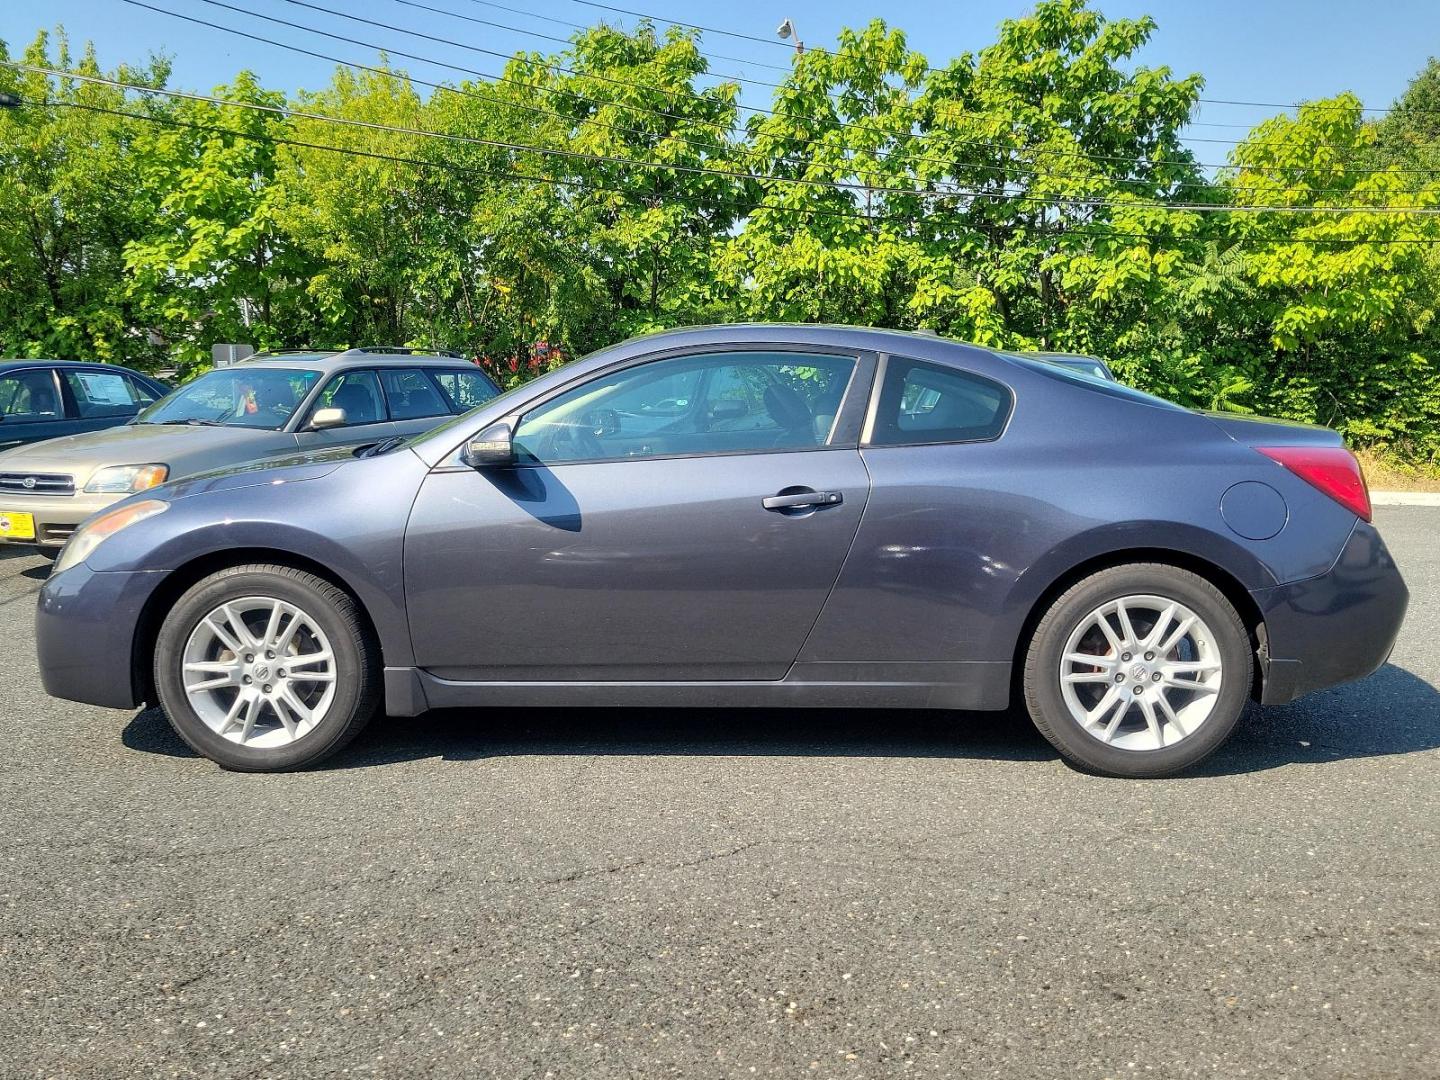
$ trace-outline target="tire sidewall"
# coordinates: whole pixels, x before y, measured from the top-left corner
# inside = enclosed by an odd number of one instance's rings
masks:
[[[270,771],[298,768],[324,757],[345,735],[355,714],[362,706],[362,675],[366,659],[361,642],[331,599],[302,581],[261,570],[217,574],[197,584],[181,596],[162,623],[156,643],[154,681],[161,704],[174,729],[191,748],[225,767],[245,771]],[[296,605],[318,624],[329,642],[335,658],[336,682],[331,707],[323,719],[298,741],[287,746],[263,749],[242,746],[214,732],[193,710],[182,682],[183,651],[190,635],[202,619],[222,603],[252,596],[274,598]]]
[[[1124,777],[1155,777],[1169,775],[1193,765],[1215,751],[1230,735],[1250,696],[1253,662],[1248,633],[1233,607],[1218,590],[1198,576],[1176,568],[1153,565],[1114,568],[1083,581],[1061,596],[1040,623],[1026,659],[1025,684],[1027,703],[1040,731],[1068,757],[1093,771]],[[1223,684],[1211,713],[1197,732],[1171,747],[1145,751],[1128,750],[1106,745],[1087,733],[1071,715],[1062,695],[1059,672],[1065,645],[1079,621],[1108,601],[1136,594],[1157,595],[1178,601],[1197,613],[1210,628],[1223,664]]]

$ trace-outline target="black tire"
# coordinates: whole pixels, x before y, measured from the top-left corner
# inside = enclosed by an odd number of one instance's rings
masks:
[[[1023,671],[1024,694],[1029,714],[1040,733],[1070,762],[1092,773],[1125,778],[1157,778],[1172,775],[1200,762],[1225,742],[1245,709],[1253,679],[1253,654],[1247,629],[1228,599],[1212,584],[1200,576],[1169,565],[1148,563],[1116,566],[1083,579],[1056,599],[1039,622],[1029,644]],[[1208,624],[1224,670],[1213,712],[1191,735],[1163,748],[1140,750],[1111,746],[1085,731],[1064,701],[1060,677],[1061,661],[1068,638],[1085,617],[1109,601],[1136,594],[1154,595],[1179,601]]]
[[[47,545],[45,546],[37,546],[33,549],[39,556],[48,561],[53,563],[57,560],[63,548],[62,546]]]
[[[340,750],[361,731],[378,709],[381,699],[381,669],[379,649],[355,603],[345,591],[312,573],[281,565],[253,564],[223,569],[201,580],[183,594],[168,613],[159,629],[154,658],[154,680],[161,706],[176,733],[194,750],[229,770],[259,772],[296,770],[309,767]],[[248,747],[219,735],[193,709],[182,682],[182,660],[186,642],[200,621],[222,603],[250,596],[271,597],[298,606],[314,620],[329,640],[335,660],[335,694],[328,711],[313,729],[287,745],[271,748]]]

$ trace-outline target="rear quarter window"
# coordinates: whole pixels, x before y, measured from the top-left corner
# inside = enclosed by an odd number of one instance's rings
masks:
[[[449,368],[429,369],[430,374],[442,390],[453,412],[462,413],[496,397],[498,392],[488,378],[481,373]]]
[[[989,441],[998,438],[1010,416],[1013,400],[1010,390],[996,381],[971,373],[931,363],[892,356],[887,360],[873,426],[867,446],[891,446]]]

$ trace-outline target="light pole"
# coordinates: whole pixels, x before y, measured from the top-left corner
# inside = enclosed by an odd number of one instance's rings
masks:
[[[799,37],[792,19],[786,17],[777,29],[778,36],[782,39],[794,39],[797,55],[803,55],[804,49],[803,41]]]

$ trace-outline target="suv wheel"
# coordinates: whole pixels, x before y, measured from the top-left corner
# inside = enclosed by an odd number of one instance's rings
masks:
[[[222,570],[201,580],[181,596],[160,627],[155,654],[155,682],[162,707],[178,735],[195,750],[226,768],[245,771],[275,771],[307,767],[342,748],[365,726],[378,707],[380,695],[379,653],[352,598],[329,582],[305,571],[278,565],[247,565]]]
[[[1183,770],[1208,756],[1226,740],[1242,713],[1250,692],[1253,663],[1248,633],[1237,613],[1219,590],[1196,574],[1162,564],[1133,564],[1104,570],[1076,584],[1055,601],[1036,628],[1024,666],[1024,690],[1029,713],[1040,732],[1069,760],[1093,772],[1120,777],[1161,777]]]

